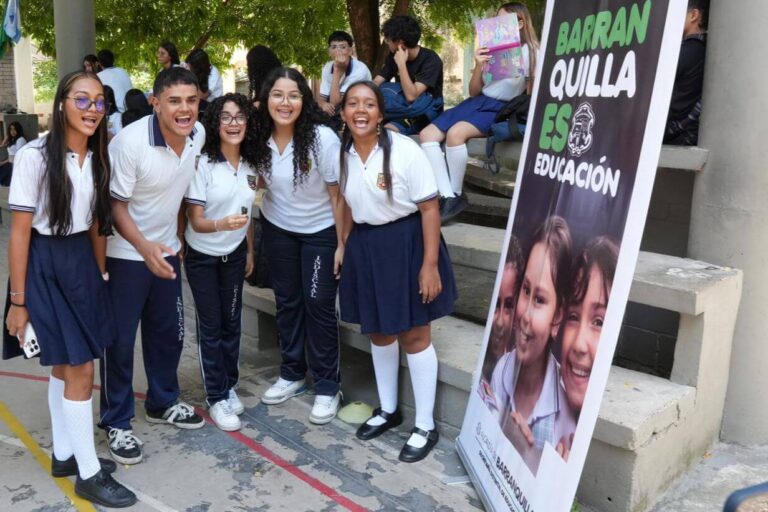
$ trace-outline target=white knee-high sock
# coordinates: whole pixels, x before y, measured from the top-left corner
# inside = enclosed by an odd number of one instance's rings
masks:
[[[454,193],[451,184],[451,180],[448,174],[448,169],[443,152],[438,142],[426,142],[420,145],[426,154],[434,173],[440,195],[444,197],[453,197]]]
[[[62,409],[62,401],[64,396],[65,382],[51,375],[49,380],[48,395],[48,401],[51,418],[52,431],[53,453],[57,460],[62,461],[69,459],[73,454],[73,452],[65,426]]]
[[[414,396],[416,412],[415,426],[421,429],[429,431],[435,429],[433,414],[435,401],[438,365],[436,353],[431,343],[426,349],[414,354],[407,354],[407,358]],[[426,444],[426,438],[413,434],[407,443],[418,448]]]
[[[65,423],[70,442],[78,465],[80,477],[84,479],[90,478],[101,469],[95,449],[93,423],[92,399],[85,401],[72,401],[62,397],[62,406]]]
[[[466,143],[458,146],[446,147],[445,154],[453,192],[457,195],[461,195],[462,192],[463,182],[469,157]]]
[[[386,346],[378,346],[372,343],[371,349],[381,410],[388,413],[392,413],[397,410],[399,360],[399,343],[397,341]],[[367,424],[374,426],[382,425],[385,421],[382,417],[377,416],[368,420]]]

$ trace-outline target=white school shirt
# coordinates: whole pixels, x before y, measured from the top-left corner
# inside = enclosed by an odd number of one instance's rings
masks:
[[[490,82],[484,85],[482,89],[482,94],[491,98],[506,102],[512,99],[526,91],[526,81],[530,74],[530,54],[528,45],[524,44],[522,47],[523,74]]]
[[[303,181],[294,187],[293,140],[288,144],[281,156],[274,140],[270,137],[268,145],[272,153],[271,176],[265,179],[267,189],[260,213],[271,223],[287,231],[305,234],[316,233],[335,224],[330,195],[327,189],[328,185],[338,185],[338,176],[340,141],[335,132],[327,126],[320,125],[316,127],[318,154],[318,162],[310,150],[310,171]]]
[[[110,191],[113,198],[128,203],[128,210],[138,229],[147,240],[166,245],[176,252],[182,247],[177,235],[178,214],[183,197],[193,177],[205,138],[205,132],[201,123],[196,123],[192,133],[186,140],[181,158],[167,145],[160,130],[158,118],[153,113],[123,128],[108,145],[112,169]],[[139,261],[144,260],[134,247],[118,233],[108,240],[107,255],[116,258]]]
[[[118,67],[111,67],[100,71],[97,75],[104,85],[110,86],[113,90],[118,109],[121,113],[125,111],[125,96],[128,91],[133,88],[131,78],[125,69]]]
[[[48,199],[47,186],[43,179],[45,170],[44,147],[47,136],[43,136],[24,146],[16,155],[9,195],[9,206],[12,211],[33,213],[32,228],[44,235],[52,235],[49,223],[49,217],[47,213]],[[68,234],[73,234],[88,230],[92,222],[91,205],[94,193],[92,169],[92,153],[88,151],[81,169],[78,154],[71,152],[66,153],[66,171],[72,183],[72,195],[71,206],[72,225]]]
[[[350,56],[350,61],[346,71],[340,82],[340,91],[343,96],[349,86],[354,83],[363,80],[371,80],[371,74],[366,64]],[[330,96],[333,77],[333,61],[328,61],[323,68],[321,74],[320,96],[328,100]]]
[[[26,139],[23,136],[18,138],[14,144],[7,146],[8,159],[11,163],[14,162],[15,156],[20,149],[27,143]]]
[[[122,128],[122,113],[118,111],[108,116],[108,130],[109,134],[113,136],[117,135]]]
[[[383,150],[376,144],[366,162],[362,161],[353,144],[346,154],[347,164],[347,178],[343,194],[346,201],[350,208],[355,222],[376,225],[382,225],[400,219],[418,211],[418,204],[437,197],[438,191],[434,174],[425,153],[415,141],[398,133],[388,131],[391,141],[390,170],[392,178],[392,200],[390,201],[384,185],[383,162]]]
[[[250,165],[241,159],[237,169],[233,168],[231,164],[221,155],[210,157],[204,154],[199,161],[198,168],[185,196],[185,202],[204,207],[204,217],[209,220],[220,219],[229,215],[241,214],[241,208],[246,207],[249,222],[240,229],[232,231],[221,231],[210,233],[198,233],[192,227],[191,223],[187,223],[185,237],[188,244],[197,251],[212,256],[224,256],[232,253],[242,242],[246,235],[250,225],[252,205],[255,200],[258,180],[258,175]]]
[[[211,65],[211,70],[208,79],[208,89],[210,93],[207,101],[211,102],[215,99],[223,95],[223,81],[221,75],[219,71],[215,66]]]

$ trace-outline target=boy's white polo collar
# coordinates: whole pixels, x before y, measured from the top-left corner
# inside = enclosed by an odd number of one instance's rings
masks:
[[[160,128],[159,119],[156,114],[153,113],[149,125],[149,145],[157,147],[168,147]],[[189,136],[189,139],[193,139],[198,129],[193,125],[193,129]]]

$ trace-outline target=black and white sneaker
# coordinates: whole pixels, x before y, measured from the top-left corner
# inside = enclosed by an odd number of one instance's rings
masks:
[[[181,401],[159,413],[146,411],[145,418],[150,423],[162,424],[167,423],[182,429],[198,429],[204,427],[205,421],[201,416],[196,414],[193,407],[186,403]]]
[[[137,437],[132,434],[132,430],[127,430],[115,428],[110,428],[108,432],[110,454],[115,461],[122,464],[131,465],[136,464],[142,461],[142,443]]]

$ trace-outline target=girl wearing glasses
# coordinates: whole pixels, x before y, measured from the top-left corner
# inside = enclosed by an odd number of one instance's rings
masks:
[[[79,496],[108,507],[125,507],[136,503],[136,495],[111,478],[116,466],[114,462],[97,458],[94,444],[91,396],[94,371],[93,360],[102,356],[105,347],[113,342],[116,332],[106,285],[106,238],[112,231],[109,188],[110,164],[107,150],[106,103],[101,82],[94,73],[78,71],[64,77],[58,86],[53,105],[52,127],[49,134],[26,145],[16,156],[9,198],[12,220],[9,247],[10,286],[6,304],[3,355],[5,359],[23,354],[22,345],[34,336],[40,348],[40,364],[52,367],[48,392],[48,403],[51,416],[53,443],[52,476],[77,476],[75,490]]]
[[[279,379],[261,398],[265,404],[277,404],[306,391],[307,358],[313,376],[316,398],[309,420],[317,424],[330,422],[336,414],[340,404],[339,381],[339,339],[335,305],[337,285],[336,277],[343,248],[336,226],[340,226],[338,171],[339,138],[326,124],[327,118],[316,103],[304,77],[293,68],[279,68],[270,72],[261,90],[256,149],[256,168],[264,179],[267,189],[262,208],[263,237],[277,308],[276,320],[280,339],[282,360]]]
[[[243,94],[227,94],[213,101],[203,116],[206,138],[196,173],[185,197],[189,221],[185,235],[188,248],[184,261],[188,279],[195,301],[200,362],[211,418],[220,429],[227,431],[240,430],[241,424],[238,415],[243,413],[244,408],[234,389],[238,381],[243,281],[253,270],[253,233],[249,228],[252,206],[256,196],[258,176],[254,170],[252,158],[246,149],[253,146],[256,133],[249,100]]]

